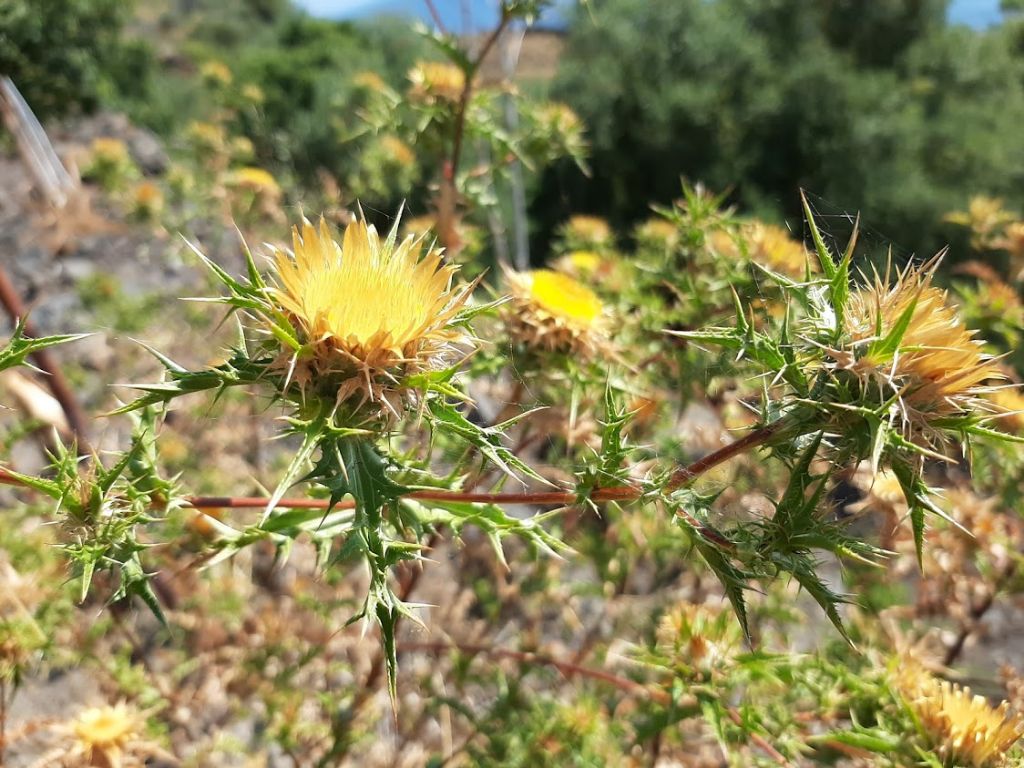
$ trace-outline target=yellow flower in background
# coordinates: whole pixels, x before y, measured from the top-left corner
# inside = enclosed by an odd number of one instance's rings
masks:
[[[406,167],[414,165],[416,161],[416,155],[412,148],[406,143],[397,137],[390,135],[385,135],[380,138],[379,142],[382,149],[390,160],[399,165]]]
[[[549,351],[590,354],[608,344],[607,321],[603,304],[594,292],[567,275],[545,269],[527,272],[508,271],[507,275],[512,297],[511,308],[507,314],[511,338],[528,346]]]
[[[195,147],[201,151],[216,153],[223,152],[227,144],[227,135],[224,128],[219,124],[201,121],[194,121],[186,128],[186,134]]]
[[[207,85],[217,87],[227,86],[231,84],[233,80],[233,75],[230,69],[224,62],[217,60],[211,60],[204,63],[200,69],[200,76]]]
[[[387,85],[380,75],[372,71],[363,71],[356,74],[353,78],[353,84],[357,87],[371,91],[382,91],[386,89]]]
[[[569,218],[562,226],[560,230],[561,237],[570,249],[577,249],[598,248],[611,245],[613,240],[612,230],[607,221],[599,217],[586,215],[576,215]]]
[[[1024,434],[1024,397],[1017,386],[996,389],[986,394],[986,399],[994,405],[998,414],[1002,414],[994,422],[995,426],[1009,432],[1017,434]]]
[[[109,137],[98,137],[91,142],[91,155],[94,163],[102,163],[110,165],[123,165],[131,162],[130,153],[125,143],[120,139]]]
[[[676,225],[667,219],[656,217],[647,220],[638,225],[634,232],[634,236],[638,244],[659,248],[672,248],[679,242],[679,234]]]
[[[908,267],[891,286],[888,279],[876,275],[872,284],[851,293],[846,310],[845,325],[855,348],[855,361],[846,361],[841,367],[851,369],[865,380],[879,387],[884,399],[898,394],[900,407],[908,424],[925,428],[928,417],[954,414],[967,409],[988,389],[983,385],[989,378],[1003,378],[991,357],[983,352],[983,344],[965,326],[954,308],[947,303],[946,292],[931,284],[933,269],[914,270]],[[872,349],[873,342],[883,339],[901,322],[907,323],[897,349]]]
[[[912,711],[932,745],[943,759],[951,760],[977,768],[986,768],[999,765],[1007,752],[1024,733],[1024,717],[1012,712],[1005,700],[995,709],[983,697],[971,694],[970,689],[934,677],[912,659],[902,659],[896,676],[895,687]]]
[[[411,84],[410,95],[414,100],[426,102],[443,101],[454,103],[461,98],[466,82],[464,72],[458,67],[452,64],[441,62],[422,61],[415,64],[408,74],[408,78]]]
[[[432,238],[434,234],[434,229],[436,225],[435,217],[431,215],[424,215],[406,218],[402,224],[402,232],[404,236],[428,237]]]
[[[998,230],[1015,218],[1013,214],[1006,210],[1002,199],[980,195],[970,198],[967,211],[959,211],[948,214],[944,217],[946,221],[970,228],[972,246],[979,249],[992,247],[992,240]]]
[[[603,265],[604,259],[594,251],[582,250],[576,250],[566,254],[556,262],[556,267],[561,271],[573,276],[589,276],[599,271]]]
[[[244,99],[249,102],[256,105],[264,103],[265,95],[262,89],[257,84],[249,83],[243,86],[241,90],[241,94]]]
[[[271,198],[278,198],[281,194],[281,188],[272,174],[264,169],[256,167],[245,167],[231,172],[226,180],[230,186],[251,191],[257,194],[261,194]]]
[[[802,278],[806,271],[808,256],[803,244],[793,238],[788,230],[782,227],[757,221],[743,227],[743,234],[747,240],[750,259],[778,273],[797,278]]]
[[[401,243],[381,239],[374,228],[360,218],[347,227],[341,243],[336,242],[323,218],[318,229],[308,222],[293,231],[293,253],[275,250],[274,257],[278,287],[272,297],[301,333],[309,353],[296,377],[302,383],[326,384],[341,402],[354,395],[379,404],[383,412],[398,415],[402,376],[449,364],[454,345],[471,342],[465,330],[451,323],[468,299],[474,285],[456,291],[451,285],[457,268],[441,263],[441,250],[432,248],[423,256],[423,238],[406,237]]]
[[[164,196],[159,186],[151,181],[144,181],[135,188],[133,203],[135,215],[145,218],[155,217],[160,214],[164,206]]]
[[[75,740],[69,757],[80,759],[82,765],[103,768],[119,768],[125,755],[139,740],[143,733],[144,717],[123,703],[115,705],[86,709],[61,729]]]

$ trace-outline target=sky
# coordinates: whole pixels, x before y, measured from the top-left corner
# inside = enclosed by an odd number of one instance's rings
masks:
[[[314,15],[332,18],[355,18],[372,16],[382,12],[412,15],[428,20],[425,0],[294,0],[297,4],[306,8]],[[467,4],[472,10],[472,28],[492,27],[497,17],[497,0],[470,0],[469,4],[460,0],[435,0],[435,5],[442,16],[446,27],[460,31],[466,29],[461,8]],[[1000,19],[999,0],[952,0],[949,14],[951,21],[982,27],[997,23]]]

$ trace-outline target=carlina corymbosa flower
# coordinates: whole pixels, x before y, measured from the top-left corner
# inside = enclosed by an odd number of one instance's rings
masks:
[[[943,759],[975,768],[987,768],[1000,765],[1006,753],[1024,733],[1024,717],[1012,711],[1006,701],[993,708],[984,697],[971,694],[970,689],[934,677],[913,660],[903,659],[896,677],[895,687],[914,715],[928,740]]]
[[[541,269],[527,272],[508,271],[507,275],[512,301],[506,314],[510,337],[514,341],[536,350],[575,354],[588,357],[609,346],[608,325],[605,309],[601,301],[595,293],[569,276],[552,270]]]
[[[845,328],[851,340],[852,354],[840,355],[837,367],[852,371],[861,382],[861,396],[868,400],[876,395],[884,402],[891,400],[901,416],[905,435],[932,443],[939,436],[933,425],[935,419],[968,413],[980,405],[979,397],[990,390],[986,381],[1003,378],[994,360],[983,351],[983,343],[964,324],[953,307],[947,303],[946,292],[934,286],[932,280],[937,259],[921,268],[907,267],[891,285],[888,276],[878,275],[864,287],[851,292],[844,316]]]
[[[123,765],[124,757],[139,747],[141,752],[151,752],[144,738],[144,716],[123,703],[85,709],[75,718],[62,726],[60,730],[70,736],[73,743],[66,757],[78,761],[72,764],[102,768],[119,768]]]
[[[287,362],[295,382],[307,393],[333,397],[337,403],[350,405],[362,416],[376,418],[398,416],[413,394],[405,382],[411,375],[452,365],[458,352],[472,346],[472,336],[454,320],[472,293],[475,283],[457,289],[452,286],[456,268],[442,263],[441,249],[429,248],[423,256],[424,238],[410,236],[399,242],[394,232],[384,240],[361,216],[348,225],[341,243],[336,242],[323,218],[317,228],[308,221],[293,230],[293,251],[274,250],[277,285],[270,296],[299,333],[303,349]]]
[[[444,102],[454,103],[460,99],[466,84],[465,72],[456,65],[444,62],[420,61],[415,64],[408,74],[408,78],[411,84],[410,96],[413,100],[427,103]]]

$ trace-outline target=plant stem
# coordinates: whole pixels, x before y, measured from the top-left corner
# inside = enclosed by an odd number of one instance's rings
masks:
[[[456,491],[440,489],[420,489],[405,494],[406,498],[423,501],[502,504],[528,504],[546,506],[570,506],[577,503],[579,496],[575,491],[545,491],[520,493]],[[747,434],[742,438],[689,464],[677,467],[670,477],[667,489],[674,490],[683,487],[714,467],[767,442],[781,430],[784,421],[777,421]],[[264,508],[270,500],[265,497],[189,496],[184,500],[195,509]],[[597,487],[589,495],[589,500],[595,502],[632,501],[640,498],[645,491],[638,485]],[[329,503],[326,499],[285,498],[278,501],[277,508],[302,509],[328,509]],[[23,485],[16,476],[0,468],[0,484]],[[335,509],[352,508],[352,501],[342,501],[334,506]]]

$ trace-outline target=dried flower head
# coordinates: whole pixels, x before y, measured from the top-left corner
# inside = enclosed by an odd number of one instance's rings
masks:
[[[408,78],[411,84],[410,96],[413,100],[427,103],[444,102],[454,103],[460,99],[466,83],[464,71],[451,63],[422,61],[415,64],[408,74]]]
[[[355,398],[359,407],[368,402],[375,404],[378,415],[397,415],[404,395],[403,378],[421,371],[440,368],[451,362],[453,345],[469,343],[470,337],[452,322],[469,297],[473,285],[455,291],[452,286],[455,267],[441,264],[441,250],[432,248],[422,257],[423,238],[408,237],[399,243],[392,238],[384,240],[360,217],[346,228],[342,243],[335,242],[324,219],[317,228],[308,222],[293,231],[293,252],[274,251],[278,286],[272,298],[300,332],[304,346],[295,369],[296,382],[322,393],[331,392],[339,403]]]
[[[911,659],[903,659],[895,680],[895,687],[913,712],[933,746],[942,758],[978,768],[997,765],[1024,732],[1024,717],[1011,711],[1007,701],[995,709],[981,696],[972,696],[969,688],[963,688],[947,681],[939,681]]]
[[[567,275],[550,270],[543,269],[527,272],[508,271],[507,275],[513,299],[507,315],[510,335],[515,340],[535,349],[567,353],[590,355],[608,346],[607,321],[603,304],[594,292]]]
[[[894,397],[909,430],[930,440],[929,419],[970,411],[986,390],[985,380],[1002,377],[991,357],[983,352],[982,344],[964,324],[946,298],[946,292],[932,285],[934,263],[923,269],[906,268],[891,286],[887,277],[875,276],[874,282],[851,293],[845,315],[845,326],[855,353],[838,365],[852,371],[861,379],[864,393],[875,387],[884,402]]]
[[[657,649],[678,665],[703,670],[708,670],[728,660],[736,650],[740,641],[736,626],[727,613],[705,605],[683,602],[669,610],[661,617],[656,633]]]

